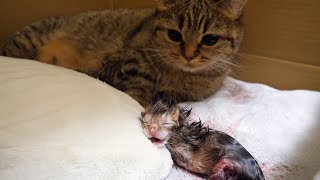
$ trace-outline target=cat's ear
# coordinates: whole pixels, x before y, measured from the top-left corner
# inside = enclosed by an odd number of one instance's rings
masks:
[[[179,121],[180,111],[180,109],[179,108],[175,108],[172,113],[172,119]]]
[[[218,6],[224,13],[227,16],[232,19],[238,19],[241,15],[244,7],[247,1],[248,0],[214,0],[214,1]]]
[[[155,0],[157,4],[157,10],[162,11],[164,11],[173,7],[175,6],[173,5],[175,5],[177,1],[175,0]]]

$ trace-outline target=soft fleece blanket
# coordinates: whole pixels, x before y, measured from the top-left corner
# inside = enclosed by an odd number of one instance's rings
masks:
[[[145,179],[160,180],[166,178],[172,168],[172,160],[169,152],[165,149],[157,149],[142,133],[141,124],[138,119],[143,108],[135,101],[127,95],[98,80],[92,78],[84,74],[70,70],[33,61],[9,58],[0,56],[0,180],[110,180]]]
[[[301,180],[320,179],[316,177],[317,172],[320,171],[320,92],[315,92],[302,90],[290,91],[282,91],[274,89],[264,85],[258,84],[247,83],[230,78],[225,80],[222,88],[213,96],[201,102],[191,103],[183,103],[182,105],[189,105],[193,110],[191,118],[194,121],[202,120],[207,126],[227,133],[235,138],[256,158],[263,170],[266,179],[277,180],[293,180],[297,179]],[[173,180],[178,179],[202,179],[179,168],[174,167],[167,179]]]
[[[162,179],[166,177],[170,180],[191,179],[202,179],[177,167],[172,168],[172,163],[170,155],[166,149],[157,149],[143,136],[138,118],[141,108],[133,99],[101,82],[76,72],[32,61],[16,60],[0,56],[0,179],[31,179],[138,179]],[[259,162],[264,172],[266,179],[277,179],[300,180],[319,179],[320,175],[320,93],[311,91],[281,91],[259,84],[247,83],[230,78],[226,78],[223,86],[215,95],[197,103],[182,103],[193,108],[191,119],[196,121],[200,118],[205,124],[215,129],[226,132],[236,138]]]

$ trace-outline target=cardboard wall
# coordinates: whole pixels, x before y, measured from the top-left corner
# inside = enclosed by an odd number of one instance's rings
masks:
[[[266,83],[278,88],[289,89],[309,89],[320,90],[320,1],[316,0],[259,0],[248,0],[244,16],[244,21],[246,28],[245,38],[242,46],[239,61],[244,68],[236,73],[239,78],[250,81]]]
[[[245,38],[238,59],[241,68],[234,72],[235,77],[246,81],[264,83],[282,89],[305,89],[320,90],[320,1],[316,0],[258,0],[249,0],[245,9],[244,20],[246,31]],[[16,30],[36,20],[52,15],[67,15],[89,10],[96,10],[108,8],[138,8],[153,7],[155,4],[153,0],[70,0],[66,1],[60,0],[2,0],[0,3],[0,41],[3,40]]]

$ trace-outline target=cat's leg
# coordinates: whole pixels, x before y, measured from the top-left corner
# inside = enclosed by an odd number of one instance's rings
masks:
[[[147,90],[147,87],[145,87],[145,90],[143,90],[140,88],[129,87],[128,89],[129,90],[123,91],[137,101],[141,105],[144,107],[145,107],[151,104],[152,99],[153,95],[153,93],[152,92]]]
[[[19,58],[31,59],[35,59],[37,57],[38,47],[40,47],[43,42],[34,35],[34,33],[27,31],[23,31],[18,33],[17,33],[12,37],[6,40],[0,48],[0,55],[5,56]]]
[[[104,68],[99,75],[99,79],[111,85],[117,89],[124,92],[130,96],[138,102],[144,107],[152,103],[152,98],[154,95],[157,84],[157,75],[145,60],[138,52],[134,51],[130,51],[126,50],[127,51],[114,52],[116,53],[106,55],[104,59]]]
[[[158,91],[153,98],[164,99],[169,99],[178,103],[182,102],[187,101],[187,97],[186,99],[185,96],[181,95],[180,92],[177,92],[173,90],[165,90],[161,89],[161,91]]]
[[[61,31],[57,31],[51,35],[51,39],[44,45],[38,49],[38,55],[37,60],[49,64],[51,64],[70,69],[76,70],[90,75],[98,73],[102,69],[103,65],[102,66],[103,58],[103,54],[97,50],[88,50],[80,47],[81,43],[77,41],[69,39],[67,34]]]
[[[32,59],[35,60],[38,58],[39,48],[46,44],[50,39],[50,34],[60,28],[60,27],[63,22],[63,17],[51,17],[34,23],[30,25],[25,27],[20,31],[15,33],[14,35],[3,42],[0,48],[0,55],[18,58]]]
[[[138,69],[137,71],[133,70],[127,71],[122,71],[125,75],[123,76],[124,78],[121,84],[122,84],[121,87],[124,87],[124,92],[128,94],[134,99],[140,103],[144,108],[152,103],[152,97],[153,99],[156,83],[156,81],[152,78],[154,77],[149,76],[145,73],[142,72],[144,72],[142,68],[140,68],[140,72]],[[123,70],[126,68],[125,67],[121,69]]]
[[[118,88],[118,89],[122,89],[123,87],[124,92],[131,96],[131,97],[137,101],[144,107],[149,106],[152,102],[152,98],[153,98],[156,85],[156,81],[154,80],[152,76],[147,75],[143,69],[138,69],[137,71],[133,70],[127,71],[123,71],[124,75],[121,84]],[[126,69],[127,68],[123,67],[122,70]]]
[[[66,33],[64,29],[65,22],[64,17],[51,17],[32,24],[26,27],[21,31],[17,33],[6,41],[5,41],[0,49],[0,55],[19,58],[35,60],[46,63],[75,70],[89,74],[93,74],[101,70],[102,66],[102,53],[81,48],[81,43],[71,38],[72,35]]]

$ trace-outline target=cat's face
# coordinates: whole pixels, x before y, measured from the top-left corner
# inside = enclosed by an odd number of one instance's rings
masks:
[[[188,72],[195,72],[205,70],[210,70],[214,69],[218,71],[224,71],[233,65],[232,58],[237,51],[242,37],[242,27],[239,19],[243,5],[245,4],[245,0],[178,0],[174,1],[170,0],[159,0],[159,5],[157,13],[157,17],[154,23],[154,35],[152,52],[154,61],[160,61],[176,67]]]
[[[159,147],[161,147],[165,145],[170,137],[171,134],[178,125],[179,109],[177,108],[176,110],[169,112],[169,111],[165,113],[161,114],[153,114],[151,110],[147,108],[145,112],[142,113],[142,117],[140,119],[142,125],[143,131],[147,138],[154,144]]]

